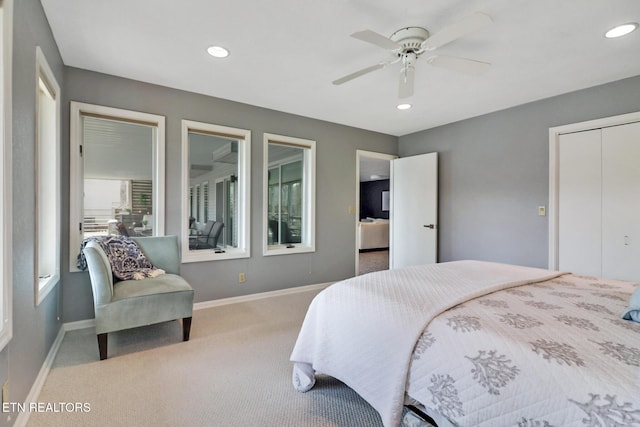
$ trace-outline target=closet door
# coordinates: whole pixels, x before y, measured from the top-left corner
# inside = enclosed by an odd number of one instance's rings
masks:
[[[602,130],[602,197],[603,201],[602,208],[603,223],[602,260],[603,276],[636,281],[640,280],[640,122],[626,125],[610,127]]]
[[[602,276],[601,247],[602,243],[601,186],[601,130],[593,130],[561,135],[559,140],[558,223],[558,269],[579,274]]]

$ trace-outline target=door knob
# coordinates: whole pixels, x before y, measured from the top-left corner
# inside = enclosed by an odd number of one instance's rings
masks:
[[[423,225],[423,227],[433,229],[435,229],[435,225],[433,224],[429,224],[427,225]]]

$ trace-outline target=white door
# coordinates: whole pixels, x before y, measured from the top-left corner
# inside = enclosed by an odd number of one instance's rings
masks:
[[[640,168],[637,163],[640,156],[640,122],[560,135],[558,142],[558,269],[575,273],[636,281],[640,279],[640,223],[637,218],[640,207]]]
[[[603,232],[602,249],[602,264],[603,276],[608,277],[636,281],[640,280],[640,167],[638,163],[640,156],[640,123],[633,123],[627,125],[610,127],[602,130],[602,228]]]
[[[415,265],[436,263],[437,259],[437,153],[424,154],[391,160],[391,198],[390,269]]]
[[[602,276],[602,205],[601,129],[592,130],[561,135],[559,140],[558,153],[558,266],[558,270],[588,275]]]

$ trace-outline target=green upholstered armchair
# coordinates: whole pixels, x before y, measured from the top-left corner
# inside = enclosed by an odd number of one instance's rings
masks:
[[[192,288],[179,274],[180,264],[177,236],[160,236],[158,237],[139,237],[133,238],[147,258],[155,267],[165,270],[166,274],[156,277],[137,280],[114,281],[110,263],[104,251],[96,242],[89,242],[83,249],[89,271],[93,293],[96,329],[100,358],[102,360],[107,358],[108,333],[182,318],[183,334],[183,341],[189,340],[193,306],[194,292]]]

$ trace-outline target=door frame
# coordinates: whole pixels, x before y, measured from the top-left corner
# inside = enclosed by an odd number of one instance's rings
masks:
[[[558,227],[559,219],[558,213],[559,199],[559,144],[560,136],[564,134],[573,133],[627,124],[636,122],[640,122],[640,112],[631,113],[592,120],[549,128],[549,207],[548,212],[549,218],[548,239],[549,243],[548,254],[548,268],[551,270],[557,270],[559,265],[558,252],[558,245],[559,231]]]
[[[355,234],[354,232],[355,250],[355,276],[357,276],[359,272],[359,261],[358,238],[358,233],[360,201],[360,165],[361,159],[366,157],[390,161],[399,157],[398,155],[362,150],[358,149],[356,152],[356,171],[355,178],[356,182],[355,184],[356,192],[354,213]],[[389,225],[391,231],[391,217]],[[389,243],[391,246],[391,239]]]

